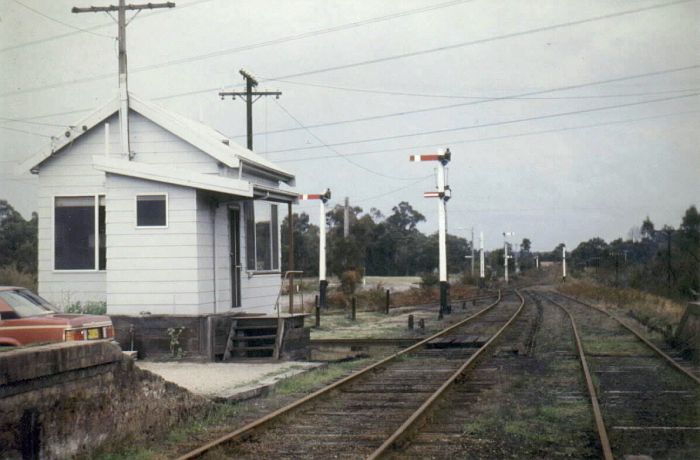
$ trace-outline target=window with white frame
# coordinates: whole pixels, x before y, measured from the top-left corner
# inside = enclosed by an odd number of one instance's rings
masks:
[[[136,213],[137,227],[167,227],[167,194],[150,194],[148,195],[137,195],[136,200]]]
[[[272,271],[279,270],[279,239],[278,216],[278,205],[262,201],[249,201],[244,203],[244,217],[246,233],[246,259],[248,271]]]
[[[55,197],[54,204],[54,270],[106,270],[106,251],[105,196],[72,196],[70,197]]]

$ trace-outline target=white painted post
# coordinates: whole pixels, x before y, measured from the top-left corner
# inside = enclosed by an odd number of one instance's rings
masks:
[[[444,199],[439,199],[438,201],[439,249],[439,278],[440,282],[447,282],[446,251],[446,203]],[[438,193],[444,193],[445,189],[445,166],[441,163],[438,169],[438,184],[437,182]],[[441,150],[440,155],[444,154]]]
[[[566,246],[562,247],[562,279],[565,283],[567,274],[566,273]]]
[[[509,281],[508,272],[508,257],[509,259],[508,252],[508,245],[504,235],[504,276],[505,282],[507,285]]]
[[[536,261],[536,269],[539,270],[539,257],[538,255],[535,257]]]
[[[305,200],[318,199],[320,204],[319,209],[320,213],[319,220],[319,296],[319,307],[326,307],[326,295],[328,283],[326,279],[326,217],[325,204],[331,197],[331,193],[330,189],[326,189],[323,194],[305,194],[299,195],[299,199]]]
[[[439,198],[438,209],[438,220],[439,228],[438,232],[439,242],[439,268],[440,290],[440,310],[438,318],[441,319],[444,313],[450,313],[449,300],[449,287],[446,262],[446,202],[451,198],[451,190],[446,184],[446,165],[450,162],[451,156],[450,149],[440,150],[437,154],[421,155],[411,155],[409,160],[414,162],[427,161],[438,161],[440,164],[438,171],[437,192],[425,192],[423,197],[432,198]]]
[[[326,221],[325,204],[324,200],[319,200],[320,211],[319,226],[319,235],[320,239],[319,244],[319,281],[322,282],[326,281]]]

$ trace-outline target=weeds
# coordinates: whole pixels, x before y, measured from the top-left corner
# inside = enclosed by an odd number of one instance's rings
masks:
[[[665,298],[633,289],[609,287],[588,281],[578,281],[560,286],[559,290],[563,293],[577,297],[587,298],[602,304],[608,308],[613,307],[622,309],[650,329],[662,334],[668,339],[674,335],[685,309],[683,305]]]
[[[370,359],[360,359],[329,365],[328,367],[296,375],[286,379],[277,384],[274,389],[274,393],[278,395],[287,395],[309,391],[321,385],[326,384],[348,373],[349,371],[365,365],[369,363]]]
[[[23,287],[35,292],[37,291],[37,278],[36,274],[28,273],[20,270],[14,265],[8,265],[10,266],[0,267],[0,285]]]

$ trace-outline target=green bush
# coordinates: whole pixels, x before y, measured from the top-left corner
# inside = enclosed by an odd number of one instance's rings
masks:
[[[439,279],[438,275],[432,272],[428,272],[421,275],[421,279],[420,286],[425,289],[434,287],[439,284]]]

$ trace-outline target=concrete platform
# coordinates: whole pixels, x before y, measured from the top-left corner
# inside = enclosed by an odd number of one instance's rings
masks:
[[[136,365],[140,368],[154,373],[194,393],[213,400],[238,401],[249,399],[266,394],[274,385],[288,377],[320,367],[326,364],[315,362],[287,361],[283,362],[267,360],[255,361],[250,359],[243,362],[209,363],[181,362],[159,362],[137,361]]]

